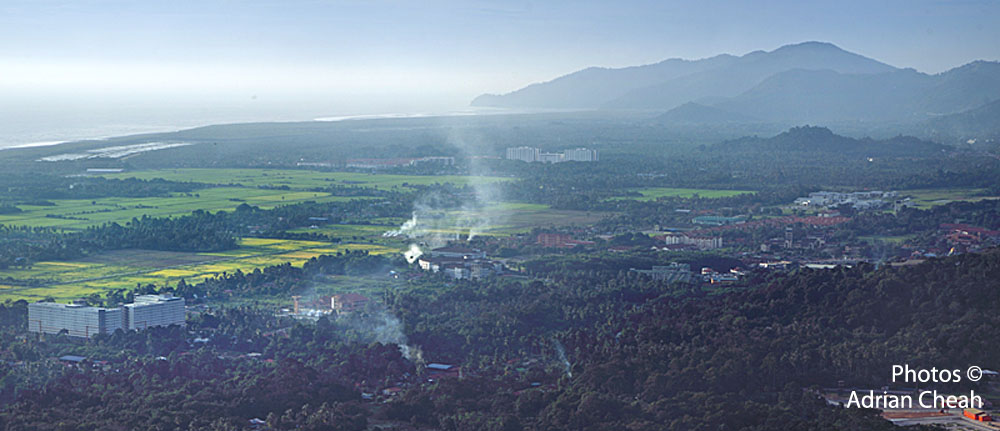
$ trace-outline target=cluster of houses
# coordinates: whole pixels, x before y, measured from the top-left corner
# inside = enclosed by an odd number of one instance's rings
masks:
[[[846,193],[826,191],[812,192],[806,197],[802,197],[795,199],[794,203],[797,205],[811,207],[827,207],[850,206],[857,210],[865,210],[881,208],[895,202],[898,193],[894,191],[870,191],[850,192]]]
[[[630,271],[646,275],[656,280],[663,281],[670,283],[678,283],[689,284],[699,282],[707,284],[737,284],[746,273],[738,268],[734,268],[727,272],[719,272],[709,267],[703,267],[698,275],[692,272],[689,264],[673,262],[667,265],[655,266],[648,270],[636,269],[630,269]]]
[[[500,262],[488,259],[484,251],[463,247],[453,246],[436,248],[418,258],[417,263],[422,270],[435,273],[442,272],[456,279],[478,279],[489,275],[503,273],[504,265]]]

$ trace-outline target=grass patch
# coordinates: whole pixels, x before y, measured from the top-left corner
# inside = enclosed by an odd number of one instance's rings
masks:
[[[985,194],[986,189],[980,188],[949,188],[945,189],[920,189],[899,191],[900,197],[911,197],[917,208],[924,209],[930,208],[934,206],[947,204],[951,202],[959,201],[974,202],[987,199],[1000,199],[998,196],[990,196]]]
[[[461,185],[483,182],[487,183],[511,180],[503,177],[408,175],[396,175],[341,172],[325,172],[302,170],[263,169],[169,169],[141,171],[104,175],[108,178],[130,178],[148,179],[161,178],[174,181],[185,181],[224,185],[235,184],[252,187],[264,186],[277,187],[286,186],[292,189],[309,189],[326,187],[334,185],[370,187],[385,190],[400,187],[449,183]]]
[[[724,190],[702,189],[680,188],[650,187],[644,188],[632,188],[627,190],[630,192],[637,192],[643,196],[622,196],[610,198],[613,200],[623,200],[652,201],[665,197],[673,197],[690,198],[697,196],[704,198],[721,198],[735,196],[745,194],[752,194],[756,193],[755,191],[743,190]]]

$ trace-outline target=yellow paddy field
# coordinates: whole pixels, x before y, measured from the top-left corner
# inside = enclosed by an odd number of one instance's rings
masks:
[[[40,262],[26,269],[11,269],[0,271],[0,301],[11,299],[39,300],[50,297],[60,301],[65,301],[109,290],[134,287],[138,284],[174,285],[182,279],[189,283],[197,282],[223,273],[239,271],[249,272],[259,268],[286,263],[299,266],[313,257],[352,250],[365,250],[374,254],[396,253],[402,250],[390,245],[359,243],[335,244],[325,242],[252,238],[241,239],[240,249],[217,253],[191,253],[142,250],[123,250],[103,253],[74,261]]]

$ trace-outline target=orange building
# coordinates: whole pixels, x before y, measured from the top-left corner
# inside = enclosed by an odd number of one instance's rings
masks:
[[[988,413],[978,409],[963,409],[963,415],[967,418],[978,421],[987,422],[992,421],[992,417]]]

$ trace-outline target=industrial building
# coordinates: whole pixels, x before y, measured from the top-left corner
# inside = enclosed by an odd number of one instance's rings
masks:
[[[99,334],[110,334],[123,327],[123,313],[121,308],[114,308],[110,309],[74,304],[63,304],[51,302],[41,302],[28,305],[28,331],[43,334],[57,334],[64,330],[71,336],[89,338]]]
[[[185,302],[183,298],[166,295],[143,295],[135,297],[134,303],[124,305],[124,327],[130,330],[140,330],[156,326],[167,326],[175,324],[184,326],[185,320]]]
[[[98,334],[113,334],[117,329],[132,330],[139,330],[154,326],[185,325],[185,303],[183,298],[166,295],[143,295],[135,298],[135,302],[121,307],[112,308],[94,307],[78,304],[63,304],[51,302],[32,303],[28,305],[28,332],[43,334],[57,334],[65,330],[69,336],[90,338]]]
[[[487,259],[484,251],[462,247],[441,247],[430,251],[429,255],[422,255],[416,262],[422,270],[433,272],[442,272],[456,279],[480,278],[493,274],[501,273],[504,267],[502,263]]]

